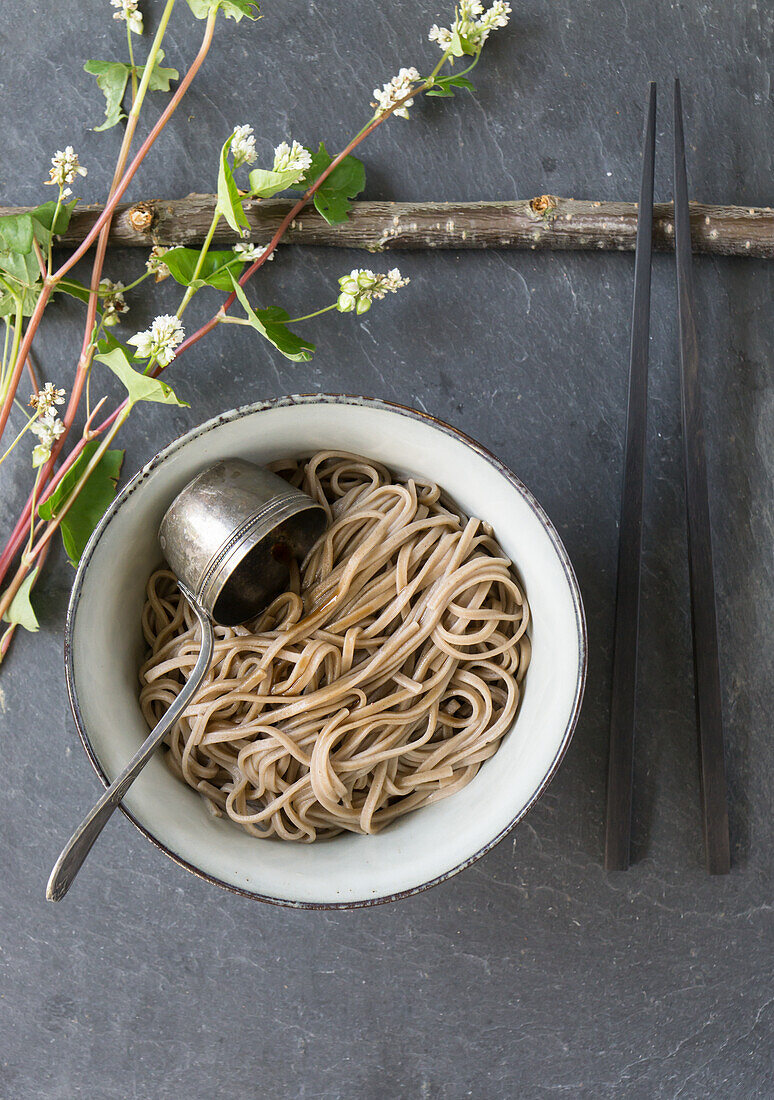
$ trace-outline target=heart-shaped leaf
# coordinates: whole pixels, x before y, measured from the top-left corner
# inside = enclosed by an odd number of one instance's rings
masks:
[[[74,567],[78,564],[90,536],[115,496],[124,454],[123,450],[109,450],[104,453],[63,518],[60,527],[64,548],[70,562]],[[38,509],[40,517],[45,520],[53,519],[61,509],[91,461],[99,445],[96,440],[86,444],[81,454],[51,495]]]
[[[22,316],[27,317],[33,314],[42,287],[41,283],[33,284],[32,288],[22,287],[15,283],[7,282],[0,277],[0,317],[15,315],[17,311],[17,302],[21,300],[22,308]]]
[[[24,253],[14,252],[0,252],[0,272],[6,273],[20,284],[20,288],[30,288],[39,284],[40,270],[37,258],[33,252]]]
[[[480,47],[475,44],[471,39],[461,34],[456,26],[452,28],[451,41],[448,47],[453,57],[460,57],[466,55],[474,55]]]
[[[55,291],[64,293],[79,300],[87,303],[90,296],[90,291],[88,287],[76,280],[71,278],[63,278],[56,284]]]
[[[60,203],[58,211],[56,201],[50,201],[39,206],[29,213],[33,222],[33,232],[45,254],[47,250],[52,237],[63,234],[67,229],[74,209],[78,201],[76,198],[67,203]],[[56,215],[56,220],[54,225],[54,215]]]
[[[20,253],[27,253],[32,249],[33,235],[33,225],[31,213],[22,214],[6,215],[0,217],[0,251]]]
[[[164,67],[160,64],[164,59],[165,55],[163,50],[159,49],[149,81],[148,87],[150,91],[155,91],[170,92],[170,81],[179,79],[179,71],[172,67]],[[142,80],[146,66],[138,66],[136,69],[138,79]]]
[[[450,76],[436,78],[434,86],[424,94],[430,96],[450,98],[454,96],[452,88],[456,87],[474,91],[474,86],[466,77],[450,75]]]
[[[13,625],[21,626],[28,631],[36,633],[39,629],[39,623],[30,601],[30,593],[37,575],[37,567],[27,575],[3,616],[3,620]]]
[[[233,137],[233,132],[224,144],[221,151],[219,167],[216,212],[222,215],[233,230],[242,236],[242,230],[248,228],[248,223],[242,205],[242,201],[239,194],[228,159],[228,155]]]
[[[84,65],[84,71],[96,77],[98,86],[105,98],[106,103],[104,123],[93,128],[98,132],[109,129],[126,117],[121,107],[128,79],[131,73],[131,68],[128,64],[96,60],[89,60]]]
[[[299,179],[300,173],[298,169],[289,169],[279,172],[260,169],[253,169],[249,175],[251,194],[256,197],[268,198],[280,192],[291,188]]]
[[[125,347],[112,337],[108,340],[101,340],[97,346],[101,349],[95,358],[106,365],[119,379],[126,388],[129,400],[133,404],[145,401],[188,407],[188,403],[179,399],[167,384],[159,380],[134,369],[132,365],[133,358]],[[115,345],[109,350],[104,350],[110,345]]]
[[[89,60],[84,65],[84,71],[95,76],[106,101],[105,121],[93,129],[97,132],[109,129],[126,117],[122,109],[122,102],[125,94],[127,83],[132,73],[132,66],[124,63],[95,60]],[[170,92],[170,80],[178,79],[179,73],[176,69],[161,67],[165,54],[160,48],[148,84],[148,90]],[[145,66],[135,66],[134,71],[140,81],[145,71]]]
[[[194,275],[200,255],[199,250],[178,247],[169,250],[164,254],[163,261],[168,267],[173,278],[183,286],[193,286],[197,289],[202,286],[207,285],[231,293],[232,287],[230,272],[241,270],[243,263],[232,251],[212,251],[207,253],[203,260],[199,274],[194,282]]]
[[[238,281],[232,277],[233,289],[244,309],[250,325],[287,358],[297,362],[310,360],[316,346],[289,330],[286,323],[290,318],[286,311],[278,307],[269,307],[265,309],[253,309]]]
[[[365,188],[365,169],[363,163],[351,154],[339,163],[314,194],[314,203],[316,208],[329,224],[336,224],[347,220],[352,200]],[[321,174],[332,162],[333,158],[329,154],[321,141],[318,151],[312,154],[312,163],[294,190],[305,190],[318,179]]]

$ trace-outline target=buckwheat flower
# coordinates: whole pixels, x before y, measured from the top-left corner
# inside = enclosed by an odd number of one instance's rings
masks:
[[[103,322],[106,327],[115,326],[119,321],[119,315],[128,312],[129,308],[123,295],[124,284],[120,282],[113,283],[110,279],[102,279],[99,285],[99,292],[102,297]]]
[[[169,249],[159,245],[153,246],[146,262],[146,268],[149,274],[153,274],[157,283],[169,277],[170,273],[170,269],[163,261],[163,257]]]
[[[427,38],[431,42],[436,42],[443,51],[447,50],[451,44],[452,38],[452,32],[449,28],[441,27],[435,24],[431,28]]]
[[[480,32],[476,25],[477,17],[484,13],[483,4],[478,0],[462,0],[456,10],[456,18],[451,28],[441,28],[433,24],[428,37],[431,42],[436,42],[443,51],[451,47],[455,30],[463,38],[475,45],[480,37]]]
[[[412,85],[421,79],[415,67],[403,68],[390,82],[383,85],[382,89],[374,89],[373,95],[376,101],[376,117],[381,116],[389,111],[412,90]],[[393,112],[395,115],[404,118],[408,118],[408,109],[413,103],[413,99],[409,99]]]
[[[51,160],[50,180],[45,181],[46,185],[55,185],[61,188],[74,182],[78,175],[87,176],[87,169],[79,164],[78,155],[74,152],[73,147],[68,145],[64,150],[58,150]],[[66,196],[71,193],[68,189],[62,192]]]
[[[247,124],[234,127],[230,149],[233,159],[234,169],[243,164],[251,164],[255,162],[257,155],[253,128]]]
[[[114,14],[113,19],[121,21],[125,21],[132,32],[139,35],[143,35],[143,17],[141,13],[138,9],[138,0],[110,0],[111,6],[118,9]]]
[[[503,0],[495,0],[489,8],[485,10],[480,0],[461,0],[454,23],[451,28],[441,28],[434,24],[429,33],[429,40],[437,43],[442,50],[451,49],[454,32],[474,50],[480,50],[486,42],[491,31],[507,26],[511,12],[510,4]]]
[[[161,366],[166,366],[175,358],[175,350],[184,338],[184,331],[179,318],[173,315],[160,315],[154,319],[150,329],[139,333],[129,339],[127,343],[134,344],[137,348],[136,357],[143,359],[155,358]]]
[[[377,283],[372,292],[372,299],[379,300],[385,297],[387,293],[393,293],[409,284],[410,280],[408,277],[402,277],[399,269],[393,268],[385,275],[381,275],[377,276]]]
[[[479,33],[477,38],[481,46],[485,43],[491,31],[505,27],[508,23],[511,12],[510,4],[501,0],[496,1],[485,11],[477,21],[476,26]]]
[[[39,443],[33,448],[32,457],[32,464],[35,469],[44,464],[50,457],[53,444],[65,431],[65,426],[59,419],[55,412],[49,410],[46,414],[38,419],[30,426],[30,430],[38,437]]]
[[[233,246],[233,251],[237,257],[241,260],[253,262],[261,258],[268,251],[268,246],[262,246],[249,243],[238,243]],[[269,256],[267,262],[273,260],[275,253],[273,252]]]
[[[36,393],[30,396],[29,406],[35,409],[40,417],[46,416],[53,410],[55,406],[63,404],[66,395],[65,390],[55,387],[53,383],[47,382],[43,388]]]
[[[280,172],[288,170],[298,170],[299,175],[303,174],[311,165],[312,160],[311,153],[297,141],[293,140],[291,145],[284,141],[275,148],[274,155],[273,172]]]
[[[355,269],[338,280],[340,290],[336,306],[340,312],[350,312],[354,310],[359,314],[367,312],[370,308],[373,301],[382,299],[388,293],[395,292],[409,283],[409,279],[402,277],[398,269],[394,268],[386,274],[377,274],[367,269]]]

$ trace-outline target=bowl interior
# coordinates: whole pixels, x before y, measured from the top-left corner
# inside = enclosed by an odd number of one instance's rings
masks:
[[[310,397],[289,399],[236,411],[200,427],[161,453],[122,493],[92,538],[76,577],[68,624],[68,678],[76,720],[90,756],[103,778],[114,779],[148,733],[138,702],[137,671],[145,653],[140,624],[146,579],[161,559],[155,532],[169,501],[198,471],[224,457],[241,457],[261,463],[328,447],[366,454],[401,472],[437,480],[466,512],[490,521],[502,546],[513,559],[531,605],[533,654],[518,715],[499,750],[463,791],[400,819],[374,838],[349,835],[307,846],[253,839],[228,821],[211,817],[200,798],[169,772],[160,757],[153,759],[125,797],[124,806],[133,820],[174,858],[225,886],[290,905],[356,905],[401,895],[448,876],[485,851],[523,815],[550,778],[570,738],[579,707],[585,673],[585,630],[578,586],[561,542],[536,502],[518,481],[481,449],[450,428],[414,412],[363,399]]]

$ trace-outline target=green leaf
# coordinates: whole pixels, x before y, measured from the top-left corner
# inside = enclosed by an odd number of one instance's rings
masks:
[[[149,81],[148,87],[150,91],[155,91],[170,92],[170,81],[179,79],[179,71],[172,67],[162,67],[160,63],[164,60],[165,54],[163,50],[159,49]],[[145,66],[138,66],[136,70],[138,78],[141,80],[145,71]]]
[[[449,76],[436,78],[433,88],[424,94],[431,96],[449,98],[454,96],[454,92],[451,89],[455,87],[464,88],[471,91],[474,91],[474,85],[465,77],[453,75]]]
[[[78,200],[77,198],[65,203],[61,203],[57,212],[57,201],[50,201],[39,206],[30,213],[33,223],[33,232],[45,254],[47,252],[52,236],[62,235],[66,230]],[[56,220],[54,225],[54,215],[56,215]]]
[[[54,287],[55,293],[60,292],[64,293],[81,301],[88,303],[90,295],[90,291],[88,287],[76,280],[71,278],[62,279]]]
[[[70,202],[61,204],[56,217],[56,227],[53,223],[57,205],[55,201],[47,202],[27,213],[0,217],[0,253],[13,255],[18,258],[4,263],[0,260],[0,265],[16,277],[29,282],[29,276],[36,278],[39,273],[38,263],[33,251],[33,240],[37,239],[43,249],[47,250],[52,233],[61,234],[66,230],[77,199]]]
[[[0,251],[25,254],[33,248],[33,227],[32,218],[29,213],[0,216]]]
[[[265,338],[287,358],[297,362],[310,361],[316,346],[293,333],[287,327],[286,323],[290,318],[286,311],[278,307],[269,307],[265,309],[253,309],[238,281],[232,276],[233,289],[244,309],[251,326]]]
[[[230,270],[241,270],[242,263],[232,251],[211,251],[206,254],[199,275],[195,281],[193,277],[200,255],[199,250],[180,247],[168,250],[164,255],[163,261],[168,267],[173,278],[183,286],[192,286],[196,289],[208,285],[230,293],[232,289]]]
[[[144,361],[137,358],[133,348],[123,343],[109,330],[109,329],[105,329],[97,343],[97,349],[100,353],[104,353],[118,349],[122,350],[132,368],[137,369],[142,373],[145,369],[145,365]]]
[[[299,169],[288,169],[281,172],[259,169],[253,169],[249,175],[251,195],[262,198],[269,198],[281,191],[289,189],[299,180]]]
[[[39,628],[39,623],[30,601],[30,593],[38,571],[36,567],[24,580],[4,615],[3,620],[13,625],[18,625],[30,632],[37,632]]]
[[[189,407],[188,403],[179,399],[168,385],[156,378],[143,374],[133,368],[132,363],[134,358],[122,344],[112,338],[110,340],[100,341],[98,345],[100,351],[94,358],[106,365],[119,379],[126,388],[130,402],[134,404],[143,401],[148,401],[184,407]],[[102,348],[111,344],[116,345],[110,350],[102,350]]]
[[[233,132],[224,144],[221,151],[218,178],[218,195],[216,207],[216,213],[221,214],[233,230],[241,235],[242,229],[248,228],[248,223],[242,207],[242,203],[228,159],[228,155],[233,137]]]
[[[74,500],[61,522],[60,529],[65,550],[72,566],[77,566],[90,536],[115,496],[124,454],[123,450],[108,450],[103,455]],[[86,444],[81,454],[51,495],[38,509],[39,516],[45,521],[55,517],[65,503],[93,457],[99,445],[96,440]]]
[[[6,252],[0,251],[0,272],[6,273],[20,284],[20,288],[25,287],[30,289],[39,284],[40,270],[37,258],[32,251],[23,254],[18,252]]]
[[[251,0],[187,0],[189,7],[197,19],[205,19],[212,10],[218,9],[222,10],[225,16],[238,22],[244,17],[253,20],[259,19],[259,5]]]
[[[34,311],[43,284],[39,282],[29,288],[20,286],[15,283],[7,282],[0,277],[0,317],[15,315],[17,308],[16,298],[20,298],[22,302],[22,316],[26,317],[31,316]]]
[[[85,63],[84,70],[92,75],[96,76],[98,86],[104,95],[106,103],[105,120],[102,124],[94,128],[96,132],[104,131],[114,126],[123,119],[127,117],[122,109],[122,102],[125,94],[127,83],[132,73],[132,66],[125,63],[91,60]],[[179,72],[173,68],[165,68],[160,65],[165,55],[163,50],[159,49],[149,81],[148,90],[170,92],[170,80],[179,78]],[[142,79],[146,66],[135,66],[134,71],[138,79]]]
[[[362,192],[365,186],[365,168],[360,160],[350,155],[345,158],[329,175],[314,194],[314,205],[329,224],[336,224],[347,220],[351,204],[349,200],[353,199]],[[321,141],[318,152],[312,154],[312,164],[294,190],[306,190],[334,160],[327,152],[325,145]]]
[[[449,48],[453,57],[460,57],[466,55],[473,56],[479,51],[479,47],[468,38],[460,34],[457,28],[453,26],[451,40]]]
[[[123,119],[127,117],[121,108],[123,98],[128,80],[131,74],[131,67],[124,63],[90,60],[84,64],[84,69],[87,73],[96,76],[98,86],[104,95],[106,103],[105,114],[105,121],[100,125],[93,128],[98,132],[106,130],[114,126]]]

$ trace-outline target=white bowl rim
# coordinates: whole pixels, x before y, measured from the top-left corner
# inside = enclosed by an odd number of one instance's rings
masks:
[[[375,897],[337,902],[300,901],[267,895],[244,889],[204,871],[171,850],[127,809],[123,802],[119,803],[120,810],[151,843],[177,864],[197,877],[240,896],[286,908],[328,910],[365,908],[406,898],[444,882],[474,863],[497,845],[526,815],[554,778],[573,736],[582,705],[588,667],[588,640],[586,618],[579,585],[568,554],[556,529],[540,503],[516,474],[491,452],[471,436],[424,411],[383,399],[350,394],[326,393],[290,394],[244,405],[215,416],[176,438],[140,469],[115,498],[92,533],[79,562],[70,596],[65,624],[64,655],[66,682],[71,710],[82,745],[101,783],[107,789],[111,781],[105,773],[89,737],[78,701],[75,678],[73,637],[76,614],[90,560],[105,530],[124,502],[156,468],[192,440],[224,424],[264,410],[303,404],[341,404],[374,408],[421,421],[457,439],[485,460],[513,486],[533,511],[548,535],[562,566],[572,599],[578,636],[578,665],[572,706],[565,729],[553,760],[531,798],[494,838],[456,865],[433,878],[403,890]]]

